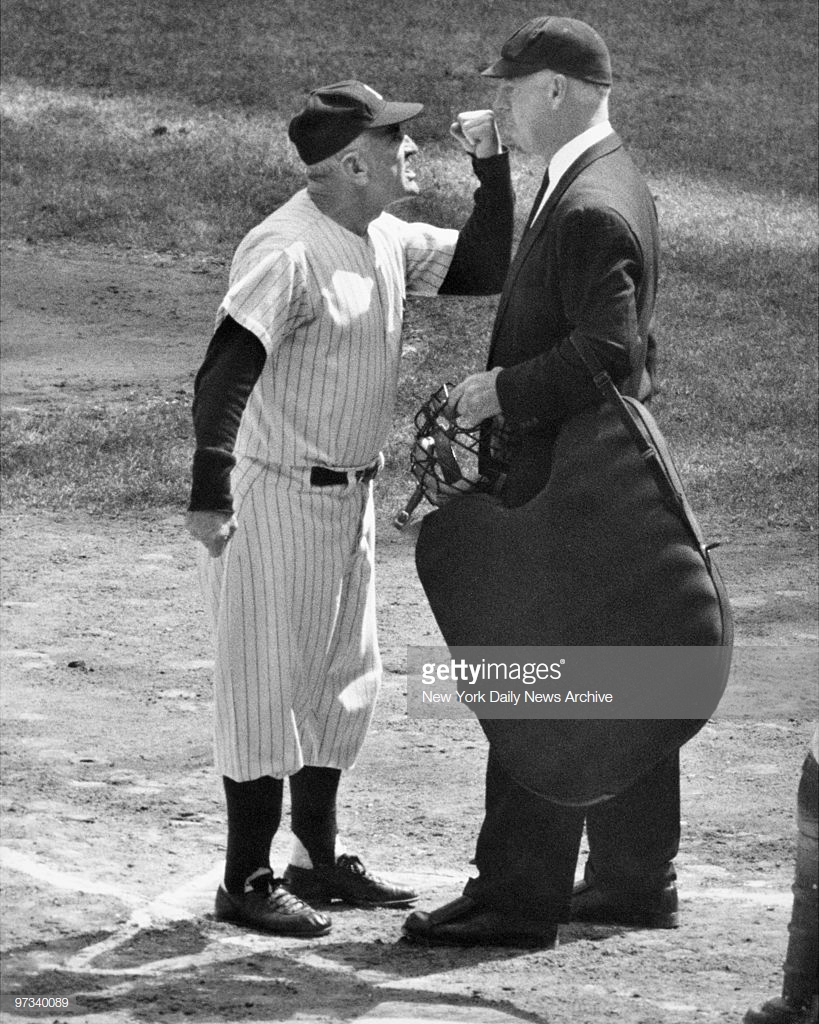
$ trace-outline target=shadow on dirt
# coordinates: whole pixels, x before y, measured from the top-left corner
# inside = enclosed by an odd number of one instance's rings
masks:
[[[406,1017],[438,1019],[444,1007],[452,1012],[439,1019],[480,1021],[516,1021],[547,1024],[549,1018],[518,1008],[508,999],[485,999],[475,991],[447,991],[440,978],[449,971],[477,969],[484,963],[514,959],[534,952],[512,949],[432,949],[403,941],[317,942],[275,949],[272,939],[205,920],[176,922],[172,927],[143,929],[117,943],[117,933],[74,936],[50,943],[37,942],[5,953],[3,974],[4,1008],[11,1008],[14,997],[36,993],[68,998],[70,1006],[59,1009],[59,1022],[98,1014],[103,1021],[117,1014],[141,1022],[186,1020],[210,1022],[252,1020],[286,1021],[297,1015],[301,1019],[354,1020],[382,1003],[407,1004]],[[423,979],[435,974],[436,986],[407,985],[409,979]],[[99,955],[88,956],[99,945]]]

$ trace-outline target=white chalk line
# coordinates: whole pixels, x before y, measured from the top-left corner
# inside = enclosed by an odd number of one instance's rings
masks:
[[[37,861],[30,855],[3,846],[0,850],[0,868],[14,870],[58,889],[98,895],[106,895],[114,897],[127,905],[133,905],[142,902],[141,898],[124,890],[121,885],[95,881],[83,876],[57,869]]]
[[[304,949],[300,955],[298,940],[286,941],[250,932],[212,938],[205,949],[195,954],[164,958],[140,964],[113,968],[94,967],[94,961],[128,943],[144,930],[169,928],[175,924],[200,918],[210,912],[215,891],[222,877],[223,868],[221,864],[149,900],[114,884],[63,871],[10,848],[0,848],[0,867],[20,873],[58,889],[112,897],[133,908],[128,920],[103,940],[89,945],[61,963],[61,968],[72,972],[135,978],[177,972],[210,965],[235,958],[237,945],[245,952],[271,952],[271,942],[275,949],[309,966],[345,973],[355,973],[354,968],[329,962],[319,953]],[[686,890],[683,902],[710,903],[746,903],[784,908],[790,908],[792,897],[789,891],[784,892],[754,887],[708,887]],[[461,873],[449,872],[406,877],[407,882],[424,888],[457,883],[463,879]],[[393,984],[391,977],[381,984]]]

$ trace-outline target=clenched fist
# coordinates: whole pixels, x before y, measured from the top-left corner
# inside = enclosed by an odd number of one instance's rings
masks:
[[[226,512],[214,511],[193,511],[187,513],[185,522],[188,533],[203,544],[214,558],[221,556],[228,542],[236,531],[238,525],[235,515]]]
[[[466,151],[477,158],[485,158],[497,155],[502,152],[502,146],[496,122],[494,112],[490,109],[485,110],[471,111],[459,113],[450,128],[450,132]]]

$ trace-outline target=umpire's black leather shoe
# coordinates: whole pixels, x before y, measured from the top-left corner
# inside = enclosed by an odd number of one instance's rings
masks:
[[[461,897],[428,913],[415,911],[407,919],[403,928],[404,937],[413,942],[430,945],[473,946],[495,946],[549,949],[556,948],[558,940],[558,924],[523,917],[508,911],[496,910],[482,906],[468,896]]]
[[[284,882],[291,891],[302,899],[314,903],[325,903],[335,900],[362,907],[399,907],[411,905],[417,898],[417,894],[411,889],[396,885],[371,875],[358,857],[342,854],[337,859],[334,865],[319,865],[309,869],[289,865],[285,871]]]
[[[814,996],[805,1004],[798,1006],[781,997],[768,1001],[758,1010],[749,1009],[743,1018],[742,1024],[819,1024],[819,996]]]
[[[633,926],[642,928],[671,929],[679,926],[678,897],[676,886],[670,882],[660,891],[648,893],[637,893],[605,890],[592,883],[581,881],[575,885],[571,901],[571,920],[592,923]]]
[[[274,878],[271,871],[252,879],[243,894],[231,894],[221,884],[217,891],[215,902],[215,916],[217,920],[231,922],[276,935],[309,938],[325,935],[331,929],[331,921],[328,916],[317,911],[290,892],[283,885],[281,881]]]

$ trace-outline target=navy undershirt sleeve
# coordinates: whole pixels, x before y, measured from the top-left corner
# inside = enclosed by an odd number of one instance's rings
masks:
[[[472,160],[473,168],[480,184],[474,195],[474,207],[471,216],[460,232],[450,268],[439,290],[439,294],[472,295],[486,295],[499,293],[502,289],[510,263],[514,228],[514,196],[508,151],[495,156]]]
[[[192,412],[196,445],[193,461],[189,511],[233,511],[229,474],[235,464],[234,448],[241,420],[249,397],[262,371],[267,355],[258,337],[227,315],[213,335],[204,360],[195,380]]]

